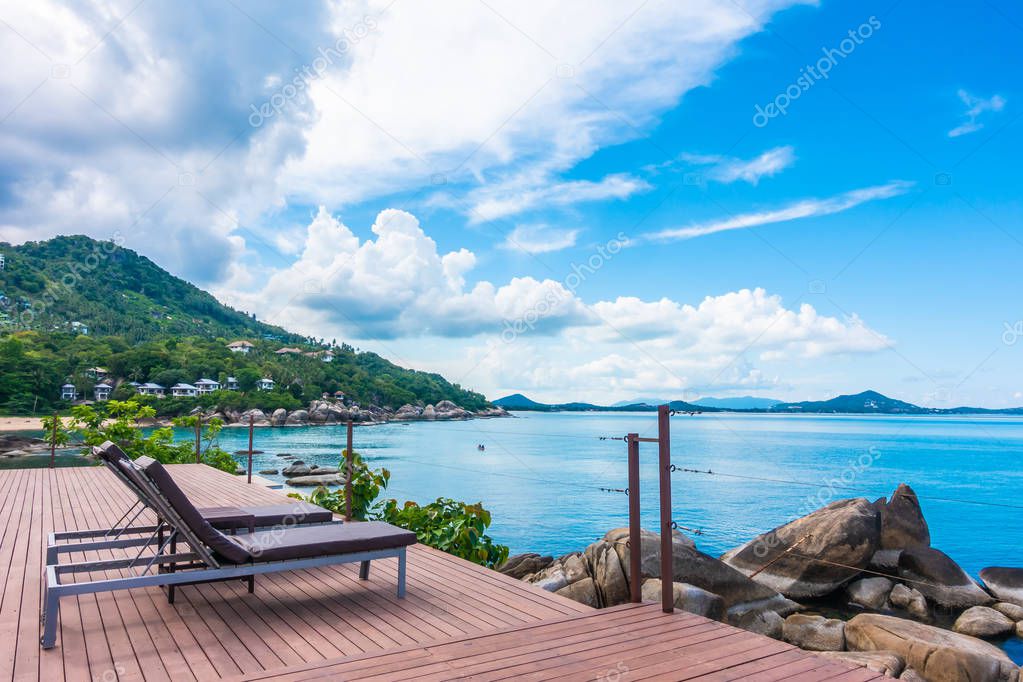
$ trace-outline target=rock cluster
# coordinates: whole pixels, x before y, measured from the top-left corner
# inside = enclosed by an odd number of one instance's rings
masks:
[[[930,545],[930,533],[915,492],[903,483],[891,497],[871,502],[864,499],[839,500],[760,536],[715,558],[699,551],[691,539],[675,531],[672,540],[672,595],[676,608],[789,642],[795,646],[905,680],[1019,682],[1020,670],[1002,650],[984,640],[1023,634],[1023,568],[991,567],[980,571],[981,585],[945,554]],[[625,603],[629,598],[630,551],[627,528],[618,528],[581,551],[555,559],[532,554],[513,556],[499,570],[556,593],[599,608]],[[643,530],[639,547],[643,600],[660,601],[662,588],[659,535]],[[826,617],[813,612],[819,606],[840,617]],[[954,622],[950,630],[933,624]]]
[[[372,405],[367,407],[347,406],[340,401],[324,399],[312,401],[307,408],[289,411],[283,408],[276,409],[269,416],[259,409],[243,411],[211,409],[204,413],[204,418],[218,418],[228,426],[247,427],[251,415],[255,426],[272,426],[276,427],[338,424],[350,421],[361,423],[380,423],[388,421],[431,420],[461,420],[475,418],[505,417],[510,415],[503,409],[497,407],[471,412],[450,401],[444,400],[432,405],[419,406],[407,404],[395,411],[389,408]]]

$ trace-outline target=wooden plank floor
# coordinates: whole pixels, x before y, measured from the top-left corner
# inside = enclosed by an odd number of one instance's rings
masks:
[[[169,605],[159,587],[62,599],[57,647],[44,652],[39,646],[43,564],[47,532],[111,526],[132,502],[131,493],[103,467],[0,471],[0,680],[208,680],[406,646],[588,612],[590,608],[419,544],[408,550],[408,595],[400,601],[395,595],[397,560],[374,561],[369,582],[358,581],[358,564],[257,577],[255,595],[249,595],[241,581],[180,588],[175,605]],[[172,474],[199,506],[280,503],[284,495],[201,465],[170,466]],[[66,561],[113,557],[92,553],[67,555]]]
[[[430,644],[269,671],[241,678],[247,680],[273,680],[277,682],[322,679],[363,680],[419,680],[423,682],[447,680],[693,680],[722,682],[728,680],[829,680],[851,682],[883,679],[880,675],[811,655],[787,644],[687,613],[663,614],[658,604],[628,605],[501,630],[495,633],[455,638]]]
[[[159,587],[62,599],[57,648],[43,652],[39,646],[43,561],[47,532],[110,526],[133,501],[130,493],[104,468],[0,470],[0,680],[74,680],[343,679],[499,679],[510,676],[533,679],[873,680],[881,678],[801,652],[790,646],[688,614],[665,615],[653,604],[597,611],[422,545],[409,548],[407,596],[403,601],[395,598],[396,560],[374,561],[369,582],[358,581],[357,564],[258,577],[253,596],[240,581],[179,588],[177,604],[169,605]],[[176,465],[170,471],[199,507],[282,502],[282,494],[200,465]],[[69,555],[66,560],[112,558],[113,552]]]

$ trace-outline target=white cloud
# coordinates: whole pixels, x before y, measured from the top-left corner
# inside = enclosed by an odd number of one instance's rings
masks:
[[[548,177],[544,180],[533,179],[531,173],[524,177],[520,176],[491,186],[486,185],[469,193],[467,200],[469,205],[465,210],[471,223],[486,222],[503,218],[542,206],[569,206],[579,203],[615,199],[625,199],[638,192],[649,190],[651,186],[644,181],[626,174],[609,175],[597,182],[582,180],[556,182]]]
[[[789,145],[770,149],[752,159],[747,160],[716,155],[707,155],[683,154],[681,158],[685,161],[697,165],[709,165],[706,175],[709,179],[728,184],[741,180],[756,186],[761,178],[773,176],[791,166],[795,161],[794,149]]]
[[[558,228],[543,224],[536,225],[520,225],[510,232],[501,246],[508,250],[520,251],[531,254],[544,253],[562,250],[574,246],[580,230],[572,229]]]
[[[954,138],[981,130],[985,125],[977,120],[983,114],[987,112],[999,112],[1004,108],[1006,101],[1001,95],[995,95],[986,99],[973,96],[963,88],[956,93],[967,109],[964,115],[965,121],[948,132],[948,136]]]
[[[680,228],[671,228],[644,235],[645,239],[656,241],[668,241],[689,239],[730,230],[741,229],[839,213],[871,201],[886,199],[901,195],[908,191],[912,184],[904,181],[894,181],[887,184],[849,191],[836,196],[824,199],[809,199],[801,200],[778,209],[742,214],[719,220],[695,224]]]

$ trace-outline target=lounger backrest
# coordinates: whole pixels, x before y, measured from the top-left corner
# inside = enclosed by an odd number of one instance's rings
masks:
[[[104,465],[110,470],[128,487],[132,490],[144,505],[152,508],[152,503],[145,491],[134,477],[128,474],[133,473],[119,465],[123,462],[131,462],[130,458],[115,444],[109,440],[101,445],[93,448],[93,454],[100,458]]]
[[[158,495],[169,504],[174,513],[187,528],[193,536],[227,561],[233,563],[245,563],[253,558],[248,551],[214,528],[200,513],[173,479],[167,470],[160,462],[148,457],[140,457],[131,464],[153,484]]]

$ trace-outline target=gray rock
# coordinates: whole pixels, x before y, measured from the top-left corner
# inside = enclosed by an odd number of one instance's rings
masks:
[[[309,415],[308,411],[299,409],[289,413],[285,421],[285,425],[300,425],[307,424],[309,420]]]
[[[723,620],[725,616],[725,609],[724,600],[718,595],[709,592],[693,585],[676,582],[672,584],[673,600],[674,606],[681,610],[715,620]],[[658,578],[648,578],[642,585],[642,599],[646,602],[660,602],[661,598],[662,581]]]
[[[961,634],[984,638],[993,638],[1007,635],[1015,631],[1015,623],[1004,614],[992,608],[981,606],[975,606],[966,610],[958,617],[953,626],[953,630]]]
[[[272,412],[270,419],[270,424],[273,426],[282,426],[285,424],[287,417],[287,410],[284,408],[278,408]]]
[[[1017,624],[1015,629],[1016,637],[1023,639],[1023,620]]]
[[[989,590],[1000,600],[1014,603],[1023,606],[1023,568],[997,567],[989,567],[981,570],[980,577]]]
[[[269,425],[269,420],[261,409],[251,409],[242,413],[239,417],[238,421],[245,425],[249,423],[251,417],[254,425],[260,425],[262,426]]]
[[[404,404],[395,414],[395,418],[400,420],[413,419],[418,419],[422,413],[422,408],[408,404]]]
[[[892,580],[882,577],[871,577],[858,580],[847,586],[847,593],[850,603],[874,610],[880,610],[884,607],[893,588]]]
[[[911,682],[929,682],[913,668],[906,668],[899,677],[900,680]]]
[[[792,599],[816,597],[826,595],[856,576],[862,568],[866,568],[879,546],[880,528],[880,515],[876,507],[863,498],[838,501],[760,536],[722,556],[721,560],[747,575],[760,571],[756,576],[757,581]],[[828,561],[807,561],[807,556]]]
[[[533,553],[526,553],[509,557],[497,570],[516,579],[521,579],[530,574],[536,573],[551,565],[554,561],[553,557],[547,556],[543,556]]]
[[[923,516],[919,501],[914,491],[907,484],[901,483],[886,504],[882,499],[877,502],[881,518],[881,530],[880,545],[881,549],[897,550],[930,546],[929,528]]]
[[[436,419],[437,415],[436,411],[433,405],[427,405],[423,410],[421,414],[421,418],[431,420]]]
[[[311,468],[309,472],[310,475],[341,475],[338,467],[327,467],[316,465]]]
[[[919,621],[927,622],[931,620],[931,614],[926,599],[922,593],[915,589],[900,583],[894,586],[889,596],[889,600],[893,606],[904,610],[908,612],[910,616]]]
[[[1023,621],[1023,606],[1008,602],[1000,602],[992,605],[992,608],[1004,614],[1011,620],[1015,622]]]
[[[730,623],[736,627],[776,639],[782,639],[784,621],[780,615],[773,611],[749,611],[741,616],[729,619]]]
[[[312,469],[301,460],[295,460],[287,467],[282,470],[282,475],[286,477],[303,476],[311,475]]]
[[[315,475],[297,476],[289,479],[288,484],[292,486],[305,487],[334,486],[338,486],[343,485],[344,481],[341,477],[335,474]]]
[[[827,619],[822,616],[816,615],[793,614],[787,617],[783,624],[783,639],[788,642],[802,649],[813,651],[842,651],[845,647],[844,622],[836,619]]]
[[[588,546],[585,551],[585,555],[591,569],[591,573],[595,581],[602,606],[612,606],[628,602],[630,597],[629,587],[620,560],[612,545],[602,540]]]
[[[595,608],[600,607],[595,583],[593,579],[588,576],[582,579],[568,584],[554,593]]]
[[[660,577],[660,535],[641,528],[640,535],[640,556],[641,578]],[[631,576],[630,549],[628,544],[629,534],[629,528],[615,528],[604,535],[604,540],[613,546],[620,560],[627,579]],[[675,548],[695,548],[695,542],[678,531],[673,531],[672,536],[673,560],[673,572],[678,573],[681,568],[681,562],[676,568],[676,559],[681,561],[685,555]]]
[[[950,558],[941,551],[931,548],[915,548],[905,550],[900,557],[899,573],[902,578],[920,582],[914,583],[914,587],[932,601],[946,608],[967,608],[972,606],[989,604],[994,600],[980,587]]]
[[[893,575],[897,575],[899,559],[902,553],[902,549],[883,549],[875,552],[868,565],[869,569],[874,571]]]
[[[261,475],[278,475],[278,472],[279,473],[277,469],[263,469],[258,472]]]
[[[850,651],[891,651],[903,657],[907,665],[915,669],[929,682],[987,681],[998,682],[1019,682],[1019,669],[1001,649],[979,639],[909,620],[877,614],[859,614],[845,624],[846,643]]]
[[[859,652],[831,651],[818,653],[817,655],[833,660],[839,661],[862,667],[887,677],[896,678],[904,674],[905,662],[903,658],[894,652],[886,651]]]
[[[550,592],[556,592],[567,586],[569,582],[566,576],[562,565],[558,559],[555,562],[538,573],[527,577],[526,580],[540,588]]]

